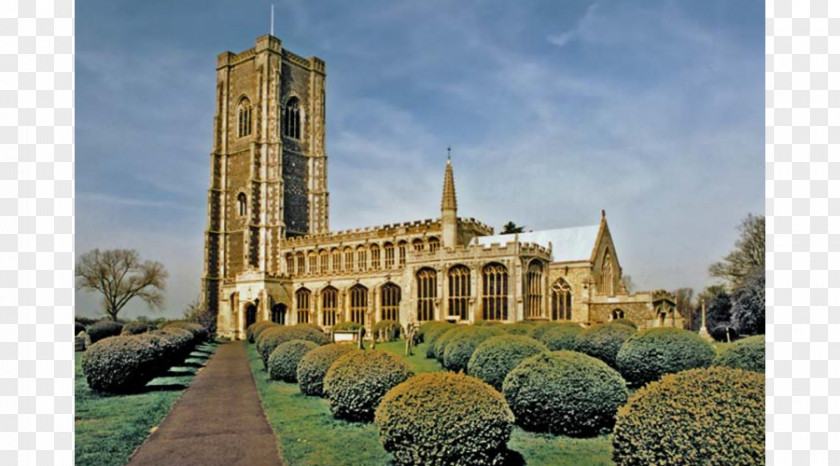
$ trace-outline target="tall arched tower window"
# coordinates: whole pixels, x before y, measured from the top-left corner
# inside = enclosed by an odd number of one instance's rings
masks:
[[[238,137],[243,137],[251,135],[252,119],[252,107],[250,102],[247,97],[243,97],[239,102],[237,108],[238,130]]]
[[[570,285],[564,279],[560,278],[552,285],[551,292],[551,310],[552,308],[551,320],[571,320],[572,316],[572,290]]]
[[[437,281],[436,270],[429,268],[424,268],[417,272],[417,296],[418,300],[417,317],[418,321],[427,321],[434,320],[434,303],[437,298]]]
[[[239,193],[237,197],[238,209],[238,214],[241,216],[245,216],[247,213],[247,197],[245,193]]]
[[[301,120],[299,99],[297,97],[293,97],[288,100],[284,109],[283,120],[283,136],[296,139],[301,139]]]
[[[542,315],[541,309],[542,301],[543,266],[538,262],[534,261],[529,265],[526,278],[526,295],[527,299],[526,304],[526,317],[538,317]]]
[[[394,264],[394,245],[387,241],[384,245],[385,267],[387,269],[393,268]]]
[[[506,267],[501,264],[495,263],[485,266],[482,273],[483,293],[482,299],[483,309],[483,318],[486,320],[508,320],[508,300],[507,296],[508,282],[508,275]]]
[[[470,269],[462,265],[457,265],[449,269],[448,276],[449,291],[448,304],[448,312],[449,316],[457,316],[462,320],[466,320],[469,318],[468,313],[468,304],[470,296]]]
[[[604,254],[601,270],[601,290],[604,295],[613,296],[614,294],[614,286],[615,280],[612,260],[609,251]]]
[[[296,300],[297,304],[296,308],[297,314],[297,323],[309,323],[310,309],[310,303],[311,291],[305,288],[301,288],[296,293]]]
[[[370,246],[371,258],[371,269],[376,270],[380,269],[381,260],[380,249],[377,244],[373,244]]]

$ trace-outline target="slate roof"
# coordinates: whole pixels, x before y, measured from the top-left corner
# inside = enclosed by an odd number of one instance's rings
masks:
[[[553,252],[553,260],[556,262],[589,260],[597,239],[600,225],[592,225],[557,229],[541,230],[519,234],[519,242],[536,243],[547,248],[552,242]],[[505,244],[514,240],[514,234],[506,234],[478,237],[479,244],[486,246],[492,243]]]

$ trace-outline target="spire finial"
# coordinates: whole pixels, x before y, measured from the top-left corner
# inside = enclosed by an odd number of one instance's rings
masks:
[[[601,213],[602,219],[604,219],[606,214],[605,213],[605,209],[601,209]]]
[[[450,163],[451,161],[451,147],[447,147],[447,162]]]
[[[441,206],[442,210],[457,210],[457,204],[455,191],[454,178],[451,161],[451,157],[448,153],[447,161],[445,171],[443,191],[442,202]],[[451,149],[447,148],[448,152],[451,151]]]

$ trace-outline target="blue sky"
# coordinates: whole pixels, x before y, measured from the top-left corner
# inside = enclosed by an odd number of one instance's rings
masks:
[[[764,211],[764,2],[756,0],[668,1],[428,1],[280,2],[87,0],[76,4],[76,254],[95,248],[135,248],[146,258],[162,261],[170,271],[164,316],[177,316],[199,292],[213,115],[216,54],[227,50],[238,52],[253,46],[255,37],[269,32],[269,5],[275,3],[275,33],[293,53],[324,58],[327,65],[327,143],[332,230],[438,216],[446,146],[452,146],[460,216],[475,217],[498,228],[509,219],[532,230],[598,223],[601,208],[605,208],[622,267],[639,289],[701,287],[712,283],[706,268],[733,247],[741,217]],[[101,306],[97,295],[77,293],[77,314],[94,316]],[[153,315],[143,304],[127,306],[124,316]]]

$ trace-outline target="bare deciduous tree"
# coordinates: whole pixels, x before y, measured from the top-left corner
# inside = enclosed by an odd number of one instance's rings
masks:
[[[151,309],[159,309],[163,307],[165,284],[168,274],[162,263],[154,261],[142,262],[137,251],[124,249],[101,251],[97,249],[83,254],[78,260],[75,271],[78,289],[99,292],[103,294],[106,315],[115,321],[121,309],[132,299],[136,297],[146,302]]]
[[[721,261],[711,265],[709,271],[710,275],[724,280],[727,284],[730,291],[736,289],[749,276],[765,269],[765,217],[749,214],[742,222],[739,228],[741,235],[735,245],[735,249],[731,252]]]

